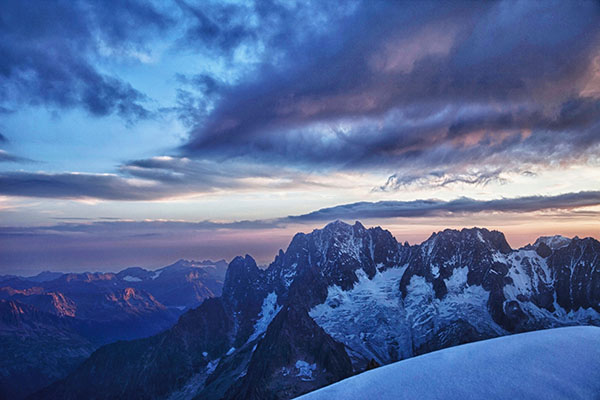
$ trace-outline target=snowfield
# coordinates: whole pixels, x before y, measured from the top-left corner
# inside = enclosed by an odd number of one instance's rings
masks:
[[[454,347],[401,361],[369,371],[299,397],[304,400],[357,399],[376,399],[380,400],[395,399],[511,399],[531,400],[566,399],[600,399],[600,328],[579,326],[553,329],[507,336]]]

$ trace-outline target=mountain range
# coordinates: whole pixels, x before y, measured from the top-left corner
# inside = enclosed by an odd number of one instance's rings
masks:
[[[120,340],[128,340],[150,336],[171,327],[185,310],[197,307],[206,298],[220,296],[227,265],[223,260],[217,262],[180,260],[174,264],[152,271],[141,268],[129,268],[117,273],[68,273],[44,272],[36,276],[27,278],[12,276],[0,277],[0,368],[0,398],[20,398],[58,379],[63,378],[100,346]]]
[[[67,376],[31,396],[36,399],[222,399],[285,399],[294,397],[375,367],[457,345],[522,332],[572,325],[600,325],[600,242],[592,238],[543,237],[523,248],[512,249],[501,232],[478,228],[440,231],[419,245],[399,244],[390,232],[379,227],[366,229],[359,221],[352,225],[337,221],[307,234],[297,233],[285,251],[281,250],[267,269],[260,269],[249,255],[234,258],[228,266],[221,296],[208,298],[198,307],[185,312],[174,326],[153,336],[126,342],[121,341],[101,347]]]

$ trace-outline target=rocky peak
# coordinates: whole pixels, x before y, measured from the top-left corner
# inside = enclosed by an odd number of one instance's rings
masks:
[[[47,271],[43,271],[38,274],[37,275],[26,278],[27,280],[37,282],[44,282],[53,280],[58,278],[65,274],[61,272]]]
[[[62,293],[53,291],[55,292],[47,292],[44,296],[40,296],[36,306],[42,310],[61,316],[76,317],[77,306],[75,302],[71,299],[66,296]],[[48,303],[50,304],[43,304]]]
[[[507,266],[498,260],[498,253],[505,254],[513,252],[502,233],[481,228],[472,228],[459,230],[448,229],[434,234],[427,240],[421,244],[420,249],[411,254],[410,265],[406,273],[401,280],[401,291],[406,294],[406,288],[414,274],[423,277],[433,285],[436,297],[443,298],[447,293],[447,287],[445,281],[449,279],[457,268],[468,267],[468,272],[467,276],[469,285],[481,285],[485,290],[489,290],[493,287],[499,287],[508,270]]]
[[[600,271],[600,241],[590,237],[581,239],[576,237],[569,241],[568,245],[553,250],[551,255],[546,260],[548,266],[554,276],[557,303],[567,311],[576,310],[580,308],[592,308],[600,312]]]
[[[0,300],[0,312],[4,315],[9,315],[15,318],[20,315],[25,313],[24,308],[29,307],[21,303],[15,301],[5,300]]]
[[[461,248],[487,247],[492,251],[498,251],[504,254],[509,254],[512,250],[503,233],[494,230],[490,232],[488,229],[475,227],[473,228],[464,228],[461,230],[447,229],[443,231],[432,234],[430,238],[425,241],[422,245],[423,250],[429,254],[442,250]]]
[[[315,275],[311,268],[316,268],[327,285],[335,284],[346,289],[350,288],[357,281],[356,270],[362,268],[369,277],[374,276],[378,268],[384,269],[399,263],[399,245],[390,232],[379,227],[366,229],[360,222],[350,225],[338,220],[327,225],[322,229],[316,229],[308,234],[300,233],[295,236],[285,252],[281,251],[270,266],[268,270],[269,280],[275,283],[279,293],[285,293],[292,283],[303,275],[308,273]]]
[[[190,260],[184,259],[179,259],[174,263],[165,267],[161,268],[164,270],[171,269],[176,270],[174,269],[179,269],[190,268],[194,266],[194,262]]]
[[[62,326],[61,321],[57,316],[44,312],[31,305],[12,300],[0,300],[0,330],[4,329],[23,328],[27,326],[34,327],[38,324],[49,324],[48,328],[51,329]]]
[[[569,245],[572,239],[566,237],[561,235],[556,235],[552,236],[543,236],[538,238],[532,246],[537,249],[542,243],[552,250],[556,250]]]
[[[250,288],[261,284],[265,275],[263,270],[259,269],[255,261],[249,254],[244,257],[238,256],[231,261],[226,272],[223,290],[223,297],[227,299],[231,299],[241,294]]]
[[[261,270],[250,256],[236,257],[228,266],[222,298],[204,300],[201,306],[184,314],[175,327],[165,333],[131,343],[121,342],[99,350],[69,378],[41,393],[37,398],[113,398],[120,397],[169,398],[191,397],[207,399],[236,398],[256,399],[291,398],[377,364],[472,341],[489,338],[508,333],[580,323],[598,324],[600,289],[600,242],[590,239],[572,239],[568,246],[551,251],[550,255],[542,259],[529,248],[513,251],[501,233],[477,228],[437,232],[421,245],[399,245],[390,233],[380,228],[366,228],[359,223],[352,225],[337,221],[310,233],[296,235],[285,252],[281,250],[267,270]]]
[[[266,272],[258,267],[254,259],[247,254],[245,257],[238,256],[231,261],[228,267],[222,293],[222,298],[225,305],[233,313],[236,324],[236,330],[233,335],[235,337],[234,348],[244,343],[252,333],[254,324],[260,312],[264,299],[267,295]]]

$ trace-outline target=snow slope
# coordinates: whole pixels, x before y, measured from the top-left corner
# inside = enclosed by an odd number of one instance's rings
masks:
[[[356,399],[515,399],[600,399],[600,327],[567,327],[501,337],[454,347],[405,360],[366,372],[297,398],[305,400]]]

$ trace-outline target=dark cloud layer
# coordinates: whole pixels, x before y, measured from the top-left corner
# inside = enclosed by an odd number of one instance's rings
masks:
[[[230,164],[196,161],[190,159],[165,156],[134,160],[120,166],[118,174],[59,173],[15,171],[0,172],[0,195],[62,199],[88,199],[142,201],[156,200],[209,192],[219,189],[241,189],[254,187],[283,189],[303,185],[314,185],[316,184],[295,173],[252,165],[241,166],[236,164]],[[33,162],[0,150],[0,162]],[[259,184],[246,180],[258,177],[265,178],[265,183]]]
[[[323,209],[302,215],[288,217],[288,221],[327,221],[337,219],[351,220],[358,219],[409,218],[485,212],[499,212],[528,213],[547,210],[570,210],[583,207],[600,206],[600,191],[583,191],[576,193],[569,193],[552,196],[532,196],[513,198],[506,198],[491,200],[477,200],[465,197],[450,201],[434,200],[363,202],[342,205]]]
[[[84,198],[91,198],[109,200],[150,200],[159,198],[168,197],[167,193],[155,184],[145,185],[137,185],[121,177],[115,175],[64,173],[53,174],[29,172],[2,172],[0,176],[0,193],[6,195],[32,197],[59,198],[69,199]]]
[[[266,62],[253,79],[223,90],[216,109],[194,129],[184,151],[191,157],[217,159],[241,159],[268,164],[291,165],[313,169],[379,169],[393,173],[401,180],[426,168],[426,174],[444,172],[450,181],[484,182],[490,168],[497,169],[514,162],[527,164],[521,172],[553,162],[576,162],[594,157],[600,145],[600,101],[585,95],[584,89],[598,71],[594,70],[594,60],[600,56],[600,5],[596,2],[523,2],[365,2],[329,32],[321,32],[318,40],[295,41],[283,54],[276,48],[280,63]],[[479,173],[468,170],[483,165],[489,169]]]
[[[176,102],[157,111],[176,115],[190,130],[189,139],[173,159],[152,158],[126,162],[114,174],[100,175],[89,174],[13,172],[0,174],[0,193],[39,197],[145,200],[224,188],[242,187],[242,178],[282,176],[289,181],[300,182],[307,172],[355,171],[384,173],[388,181],[374,183],[374,190],[393,191],[412,186],[484,185],[508,180],[508,175],[533,175],[546,168],[576,164],[598,165],[600,148],[600,4],[596,1],[505,1],[483,2],[457,1],[410,1],[288,2],[273,0],[238,2],[176,0],[167,3],[126,0],[113,2],[52,0],[27,2],[6,0],[0,14],[0,113],[9,112],[24,104],[83,109],[96,116],[118,114],[129,121],[150,116],[147,97],[115,72],[105,73],[101,59],[142,51],[164,39],[167,54],[192,54],[202,59],[217,59],[224,67],[175,74]],[[17,162],[13,154],[2,153],[0,160]]]
[[[208,220],[197,222],[173,221],[138,221],[120,220],[105,217],[96,219],[76,218],[66,218],[67,222],[49,226],[29,227],[0,227],[0,235],[7,237],[18,236],[31,236],[53,234],[76,234],[80,233],[128,237],[154,235],[169,235],[174,232],[186,232],[226,230],[253,230],[282,228],[290,224],[314,222],[327,222],[338,219],[350,220],[364,220],[396,218],[413,218],[446,215],[462,215],[486,212],[529,213],[538,211],[553,210],[571,211],[580,208],[600,205],[600,191],[588,191],[587,192],[569,193],[552,196],[534,196],[488,200],[479,200],[464,198],[448,201],[436,200],[392,201],[352,203],[318,210],[310,213],[273,219],[218,222]]]
[[[338,219],[350,221],[355,220],[375,220],[399,218],[413,218],[497,212],[502,213],[528,213],[551,210],[560,211],[571,211],[581,208],[600,205],[600,191],[583,191],[550,196],[531,196],[490,200],[478,200],[465,197],[447,201],[433,199],[402,201],[358,202],[318,210],[310,213],[270,219],[221,222],[206,220],[197,222],[175,221],[140,221],[118,220],[106,217],[94,219],[78,218],[65,218],[67,222],[49,226],[29,227],[0,227],[0,235],[32,236],[50,234],[69,234],[84,233],[100,235],[110,235],[135,236],[153,234],[169,234],[169,232],[232,230],[253,230],[283,228],[287,225],[292,224],[318,222],[328,222]]]

